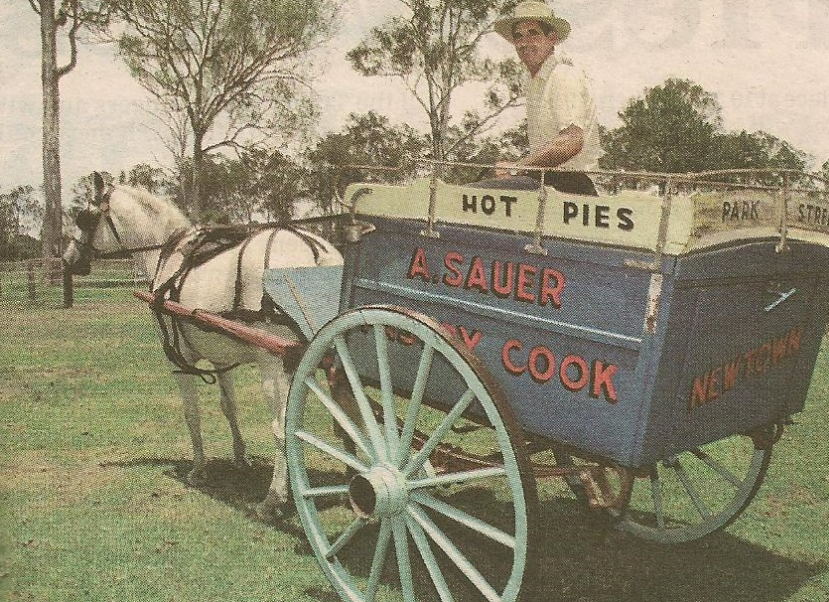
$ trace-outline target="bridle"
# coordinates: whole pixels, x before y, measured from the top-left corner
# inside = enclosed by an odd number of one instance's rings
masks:
[[[121,257],[135,253],[162,249],[165,244],[157,244],[135,247],[127,247],[123,242],[110,213],[110,198],[115,186],[109,185],[105,191],[96,195],[94,199],[86,209],[81,210],[76,219],[76,224],[83,235],[80,240],[77,236],[73,239],[81,250],[86,256],[98,259],[108,259]],[[101,220],[103,218],[113,237],[121,247],[118,251],[102,252],[94,247],[93,240]]]

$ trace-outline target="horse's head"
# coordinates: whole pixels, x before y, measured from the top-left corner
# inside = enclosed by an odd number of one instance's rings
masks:
[[[63,261],[72,274],[81,275],[88,275],[91,271],[91,261],[98,252],[96,245],[99,227],[102,221],[109,224],[110,228],[114,228],[109,213],[109,198],[114,188],[105,186],[103,178],[99,173],[95,172],[94,177],[95,194],[91,206],[79,212],[75,222],[78,233],[72,240],[63,255]]]

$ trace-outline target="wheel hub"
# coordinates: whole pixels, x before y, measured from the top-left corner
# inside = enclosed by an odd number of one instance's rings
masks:
[[[387,518],[400,514],[404,509],[408,500],[408,492],[405,485],[405,480],[398,470],[391,467],[381,465],[374,467],[366,473],[355,475],[349,485],[349,498],[352,509],[359,516],[366,519],[371,518]]]

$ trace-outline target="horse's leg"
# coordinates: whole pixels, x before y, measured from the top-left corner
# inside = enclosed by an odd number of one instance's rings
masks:
[[[245,456],[245,445],[238,425],[237,416],[237,408],[235,396],[234,379],[232,370],[218,373],[218,383],[220,390],[220,399],[221,407],[230,427],[233,439],[234,464],[239,468],[247,468],[251,466]]]
[[[257,357],[262,376],[263,393],[272,411],[272,429],[275,439],[275,448],[274,469],[271,482],[267,496],[256,508],[257,513],[264,518],[277,517],[281,515],[283,507],[287,501],[287,468],[285,454],[285,441],[284,426],[288,392],[290,384],[281,359],[262,350]]]
[[[193,467],[187,477],[188,482],[195,485],[203,482],[205,475],[205,460],[200,425],[199,397],[194,376],[185,374],[176,373],[175,377],[178,384],[183,404],[184,414],[190,433],[193,451]]]

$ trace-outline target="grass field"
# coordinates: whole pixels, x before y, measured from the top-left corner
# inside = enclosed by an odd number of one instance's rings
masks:
[[[9,600],[289,601],[334,602],[337,598],[318,568],[295,514],[274,525],[256,519],[249,508],[265,494],[270,478],[272,446],[267,413],[259,399],[256,373],[243,367],[239,381],[240,417],[253,467],[244,473],[232,468],[229,433],[212,388],[204,384],[203,426],[209,463],[208,481],[197,489],[184,483],[191,451],[177,393],[147,309],[123,289],[105,289],[83,298],[73,310],[56,309],[49,299],[38,306],[0,305],[0,584],[0,597]],[[774,602],[827,602],[829,595],[829,455],[826,436],[829,411],[829,343],[819,357],[806,408],[775,449],[769,473],[757,499],[732,527],[703,541],[667,548],[642,542],[608,528],[600,518],[581,509],[575,499],[543,493],[541,517],[543,598],[579,601]]]

